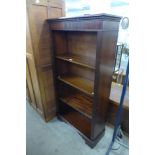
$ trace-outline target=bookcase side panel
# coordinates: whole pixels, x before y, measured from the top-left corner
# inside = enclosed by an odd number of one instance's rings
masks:
[[[105,129],[105,125],[107,113],[108,104],[110,92],[111,85],[112,79],[113,70],[115,55],[116,43],[117,45],[118,30],[113,30],[115,31],[109,31],[99,32],[98,45],[98,49],[97,61],[97,68],[95,80],[95,85],[96,83],[95,90],[95,98],[94,113],[93,124],[92,135],[92,139],[96,139],[104,130]],[[119,24],[119,22],[116,22],[116,24]]]

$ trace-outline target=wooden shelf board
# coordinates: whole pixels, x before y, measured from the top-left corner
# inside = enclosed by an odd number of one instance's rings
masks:
[[[75,128],[81,133],[88,138],[92,137],[91,136],[91,122],[90,122],[83,116],[77,112],[71,111],[73,112],[70,112],[66,114],[61,115],[61,119],[65,120],[67,122],[73,126]]]
[[[81,93],[77,93],[75,94],[70,94],[70,95],[66,97],[60,98],[60,100],[70,106],[74,109],[78,111],[87,117],[91,119],[92,117],[92,110],[93,102],[92,98],[89,97],[85,95],[79,94]]]
[[[73,31],[80,32],[99,32],[104,30],[101,29],[58,29],[54,28],[56,29],[52,28],[52,31],[68,31],[75,32]]]
[[[74,75],[65,75],[61,76],[58,76],[58,79],[63,82],[81,91],[82,92],[83,92],[88,95],[93,97],[94,95],[93,88],[94,82],[90,80],[86,79],[85,78]]]
[[[78,65],[92,69],[95,69],[95,60],[94,60],[91,58],[84,57],[79,55],[71,54],[62,54],[64,55],[60,55],[56,56],[56,58],[62,60],[70,62]]]

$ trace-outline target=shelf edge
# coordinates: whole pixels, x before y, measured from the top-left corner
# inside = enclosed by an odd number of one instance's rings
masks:
[[[63,98],[59,98],[59,100],[66,104],[75,110],[83,115],[89,119],[92,119],[92,116],[87,114],[86,113],[81,111],[82,110],[79,110],[76,108],[67,103]]]
[[[57,79],[67,84],[80,91],[90,96],[90,97],[94,97],[94,94],[88,92],[82,89],[67,81],[62,79],[61,77],[57,77]]]

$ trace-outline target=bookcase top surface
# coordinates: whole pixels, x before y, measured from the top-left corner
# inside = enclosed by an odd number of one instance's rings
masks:
[[[113,15],[104,13],[100,13],[102,14],[91,14],[79,16],[71,17],[66,17],[54,18],[46,20],[49,22],[66,21],[83,20],[99,19],[104,20],[104,19],[115,20],[120,21],[122,17],[120,16]]]

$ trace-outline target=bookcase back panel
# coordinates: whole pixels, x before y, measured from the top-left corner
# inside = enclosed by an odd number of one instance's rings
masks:
[[[54,45],[56,56],[69,55],[74,58],[76,58],[77,61],[82,62],[86,62],[86,64],[88,64],[94,67],[95,67],[96,55],[96,49],[97,33],[95,32],[90,32],[70,31],[53,31]]]
[[[58,55],[67,54],[68,53],[67,48],[67,40],[66,33],[63,31],[53,31],[52,34],[53,32],[53,36],[54,48],[55,54]]]
[[[66,62],[62,60],[57,60],[56,63],[57,68],[58,76],[60,75],[60,76],[65,74],[70,75],[75,75],[88,79],[92,81],[94,81],[95,75],[94,70],[79,66],[80,65],[73,64],[69,62]]]
[[[64,119],[72,125],[77,129],[85,136],[89,138],[90,138],[91,134],[91,121],[87,118],[81,114],[80,113],[69,106],[65,104],[60,101],[59,104],[60,115],[62,115]]]
[[[75,89],[70,86],[68,86],[62,82],[60,80],[58,83],[58,93],[59,97],[61,100],[62,101],[75,109],[86,116],[87,117],[91,119],[92,117],[93,100],[92,97],[89,96]]]
[[[85,57],[89,58],[94,59],[94,63],[95,62],[96,54],[96,41],[97,33],[93,32],[74,32],[70,33],[70,31],[67,36],[68,50],[69,52],[74,54],[76,55],[80,55],[81,57]]]

